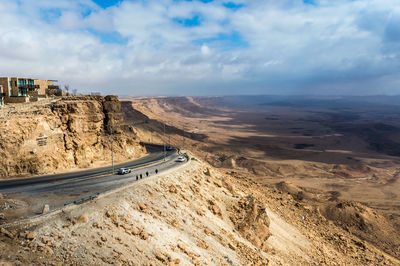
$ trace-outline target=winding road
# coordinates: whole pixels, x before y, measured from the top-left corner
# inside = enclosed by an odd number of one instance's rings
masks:
[[[163,145],[149,144],[145,144],[150,154],[141,158],[115,165],[115,170],[122,167],[131,168],[132,172],[130,174],[122,175],[112,174],[112,167],[110,166],[69,173],[44,176],[24,179],[0,181],[0,192],[8,199],[18,202],[22,202],[25,207],[9,204],[9,209],[0,211],[5,213],[7,218],[14,220],[15,219],[26,218],[41,213],[44,204],[48,204],[51,210],[69,204],[77,204],[91,197],[128,185],[132,183],[165,171],[185,162],[176,162],[179,155],[177,149],[172,150],[167,152],[164,159]]]

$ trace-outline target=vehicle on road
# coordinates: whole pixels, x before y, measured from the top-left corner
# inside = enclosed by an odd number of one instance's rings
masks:
[[[118,170],[118,174],[121,175],[122,175],[126,174],[131,173],[131,169],[127,168],[121,168],[119,169]]]
[[[167,151],[172,151],[174,148],[172,146],[168,145],[166,148]]]
[[[176,161],[179,162],[185,162],[185,157],[183,156],[179,156]]]

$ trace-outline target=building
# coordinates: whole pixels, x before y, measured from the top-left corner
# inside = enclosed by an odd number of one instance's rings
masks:
[[[49,91],[60,90],[58,86],[53,83],[58,81],[54,80],[42,80],[29,78],[7,77],[0,77],[1,96],[2,104],[12,103],[16,103],[31,102],[37,101],[41,98],[46,98],[48,94],[46,93]]]

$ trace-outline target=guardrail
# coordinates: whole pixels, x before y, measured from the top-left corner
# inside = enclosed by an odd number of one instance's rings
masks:
[[[96,193],[94,194],[93,194],[89,196],[73,201],[69,202],[64,204],[64,206],[66,206],[74,204],[81,204],[87,201],[92,200],[96,198],[100,195],[100,193]]]

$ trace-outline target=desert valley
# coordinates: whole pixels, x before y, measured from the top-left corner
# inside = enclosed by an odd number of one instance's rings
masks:
[[[381,105],[376,99],[359,99],[328,98],[322,107],[316,103],[322,100],[266,97],[180,97],[128,98],[117,101],[113,98],[78,98],[62,98],[50,104],[39,123],[28,125],[31,133],[16,141],[22,144],[44,131],[49,138],[47,149],[58,143],[60,129],[69,136],[85,133],[88,139],[104,139],[100,133],[105,127],[100,121],[105,118],[121,132],[116,143],[115,155],[118,163],[141,155],[133,151],[128,159],[122,148],[131,134],[136,140],[131,145],[147,142],[171,145],[190,155],[189,162],[135,182],[127,178],[125,183],[105,182],[102,187],[88,185],[85,190],[65,188],[57,197],[56,189],[50,195],[40,183],[34,192],[3,192],[1,200],[1,219],[0,256],[4,265],[39,263],[54,265],[61,263],[72,264],[118,264],[127,265],[150,264],[183,264],[270,265],[289,264],[398,264],[400,256],[398,178],[399,163],[397,146],[399,134],[398,120],[392,111],[396,106]],[[59,106],[66,106],[107,104],[107,99],[113,99],[112,115],[106,114],[93,117],[85,108],[64,120],[59,114]],[[48,171],[59,173],[67,171],[64,165],[78,160],[48,152],[47,156],[30,154],[32,162],[57,160],[58,164],[48,164]],[[68,152],[80,157],[80,150],[104,151],[109,142],[86,142],[79,138]],[[23,172],[11,172],[6,180],[37,175],[35,164]],[[85,202],[61,206],[72,199],[89,195],[98,190],[101,195]],[[57,119],[87,125],[82,133],[72,127],[59,124]],[[90,158],[81,168],[96,167],[100,163]],[[50,212],[40,214],[43,203],[50,203]],[[59,126],[50,128],[44,126],[45,120]],[[16,119],[14,123],[23,130],[24,126]],[[82,187],[88,180],[74,182]],[[144,154],[145,148],[131,148]],[[53,187],[63,186],[63,182],[56,182]],[[336,109],[341,104],[347,106]]]
[[[0,266],[21,265],[235,265],[400,265],[400,0],[287,0],[283,1],[247,0],[0,0]]]
[[[190,147],[191,151],[214,167],[224,170],[238,176],[245,176],[261,185],[292,196],[300,204],[305,204],[336,225],[353,234],[376,245],[391,254],[398,254],[400,241],[399,233],[400,223],[399,174],[400,130],[397,97],[346,97],[262,96],[243,97],[165,98],[132,100],[122,102],[127,114],[132,102],[132,106],[148,116],[140,119],[159,120],[175,127],[169,130],[175,145],[182,143],[180,129],[185,131],[185,146]],[[144,132],[152,128],[151,123],[142,125]]]

